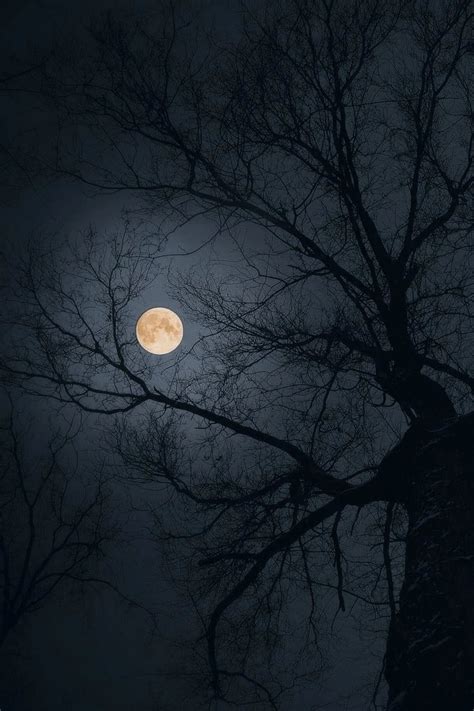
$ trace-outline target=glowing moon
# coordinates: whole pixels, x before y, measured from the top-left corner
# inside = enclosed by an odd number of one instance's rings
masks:
[[[141,346],[147,351],[156,355],[163,355],[169,353],[178,347],[183,337],[183,325],[181,319],[174,312],[167,308],[157,307],[149,309],[142,314],[139,318],[136,325],[136,333],[137,339]]]

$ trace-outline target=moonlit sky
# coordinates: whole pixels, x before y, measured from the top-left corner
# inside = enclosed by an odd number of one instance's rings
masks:
[[[195,698],[185,680],[175,680],[170,674],[174,663],[179,665],[182,652],[174,644],[195,625],[192,616],[165,575],[159,550],[143,534],[143,522],[138,512],[127,522],[132,540],[129,545],[117,551],[111,565],[127,592],[157,610],[159,630],[150,636],[148,619],[138,610],[129,610],[109,593],[98,593],[74,599],[59,600],[39,614],[19,632],[18,643],[21,652],[0,663],[4,675],[16,689],[14,702],[1,711],[150,711],[165,710],[200,711]],[[37,183],[17,189],[1,189],[1,253],[13,254],[30,237],[53,236],[59,242],[92,224],[100,232],[112,232],[120,223],[124,197],[85,194],[77,185],[55,182],[47,186]],[[333,654],[330,660],[333,666],[320,690],[304,689],[295,696],[294,708],[305,710],[313,707],[327,711],[363,711],[367,706],[365,700],[357,704],[357,690],[367,687],[377,671],[367,639],[359,640],[358,622],[347,616],[335,625]],[[54,32],[80,27],[91,10],[117,7],[118,2],[65,0],[55,2],[10,0],[0,10],[0,45],[4,56],[15,50],[20,56],[34,46],[47,47]],[[34,98],[22,97],[13,102],[7,99],[0,114],[2,123],[2,144],[18,131],[27,130]],[[209,0],[204,7],[220,33],[235,32],[237,1]],[[192,250],[209,235],[210,226],[202,221],[180,231],[175,237],[173,252]],[[165,306],[180,312],[168,293],[165,280],[159,280],[137,305],[138,313],[152,306]],[[29,403],[32,416],[36,418],[38,435],[46,437],[41,410],[49,405]],[[185,321],[182,349],[190,348],[199,331]],[[198,256],[175,258],[178,268],[190,265]],[[126,520],[127,502],[125,492],[116,494]],[[89,442],[98,441],[91,422],[85,438]],[[133,7],[147,7],[136,0]]]

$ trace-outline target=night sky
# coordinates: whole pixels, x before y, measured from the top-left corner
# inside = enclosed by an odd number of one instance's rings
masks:
[[[136,606],[130,605],[108,589],[62,590],[38,612],[23,620],[0,655],[0,711],[193,711],[228,708],[225,704],[209,705],[201,671],[206,669],[204,655],[193,655],[190,642],[202,635],[199,619],[181,585],[172,579],[183,574],[149,533],[151,522],[149,510],[164,504],[163,491],[157,487],[132,484],[116,475],[111,484],[111,514],[121,529],[108,558],[99,565]],[[124,227],[124,210],[134,208],[134,197],[123,193],[106,195],[62,178],[44,176],[35,168],[29,175],[26,167],[4,152],[0,176],[1,254],[5,264],[14,264],[29,241],[60,246],[92,227],[97,233],[110,235]],[[320,641],[326,668],[290,692],[282,708],[324,711],[365,711],[381,666],[388,617],[350,602],[346,611],[335,616],[335,598],[322,596],[326,619]],[[102,10],[123,8],[122,13],[142,13],[153,4],[144,2],[120,3],[104,0],[20,1],[3,3],[0,13],[2,72],[14,71],[32,57],[47,53],[55,38],[71,33],[81,39],[89,17]],[[181,312],[174,286],[176,274],[181,273],[224,269],[237,258],[235,247],[227,243],[194,252],[216,228],[212,222],[203,217],[176,230],[157,262],[158,279],[135,302],[136,317],[147,307],[164,306]],[[54,116],[34,93],[1,91],[1,146],[14,146],[35,133],[35,140],[48,142],[54,130]],[[56,422],[78,417],[68,406],[60,411],[53,402],[15,391],[19,417],[31,421],[31,442],[26,455],[31,467],[43,451]],[[100,465],[113,470],[113,462],[104,455],[100,416],[85,415],[75,444],[80,470],[92,471]],[[221,38],[239,33],[238,0],[210,0],[202,4],[201,22],[208,22]],[[288,607],[288,619],[296,631],[278,660],[283,667],[297,645],[304,606],[296,594]],[[167,365],[192,352],[194,344],[206,333],[187,313],[183,317],[185,336],[178,355],[167,355]],[[154,217],[137,216],[139,235],[155,235]],[[350,541],[345,553],[357,563],[365,552]],[[9,291],[13,274],[2,265],[2,287]],[[257,245],[263,236],[256,229],[252,237]]]

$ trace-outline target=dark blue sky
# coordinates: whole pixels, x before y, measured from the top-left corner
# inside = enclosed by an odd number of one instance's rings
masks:
[[[74,599],[60,599],[40,613],[25,626],[17,640],[24,658],[11,657],[6,667],[21,680],[16,703],[2,711],[111,711],[135,709],[139,711],[195,711],[206,708],[195,696],[190,682],[174,679],[170,673],[185,652],[174,644],[197,628],[192,612],[166,578],[160,553],[144,534],[144,518],[137,515],[130,525],[128,537],[136,539],[117,550],[111,567],[125,589],[158,611],[159,632],[150,638],[148,619],[138,610],[128,610],[109,593],[97,593]],[[1,218],[2,250],[10,253],[19,250],[31,235],[54,235],[59,242],[92,223],[99,231],[112,231],[120,223],[123,197],[85,194],[77,185],[55,182],[46,185],[35,179],[33,184],[5,191]],[[337,619],[328,658],[332,667],[318,690],[315,685],[297,692],[288,709],[324,709],[328,711],[361,711],[366,708],[367,687],[373,680],[380,651],[370,635],[361,634],[361,620],[348,614]],[[47,48],[52,36],[76,30],[99,5],[97,1],[16,2],[4,3],[0,16],[2,53],[26,56],[34,45],[41,51]],[[8,115],[4,115],[3,137],[13,136],[18,129],[28,128],[35,97],[20,96],[6,102]],[[237,1],[208,0],[207,11],[221,33],[235,32]],[[210,226],[202,222],[175,235],[178,244],[188,249],[207,236]],[[159,283],[152,294],[146,296],[143,306],[160,305],[175,307],[168,299],[166,283]],[[185,347],[189,347],[198,333],[194,327],[185,322]],[[126,519],[126,504],[122,490],[117,489],[117,499]],[[296,600],[291,612],[293,620],[298,618],[299,606]],[[116,8],[118,3],[101,1],[99,6]],[[40,423],[39,409],[35,404],[30,410]],[[186,266],[192,262],[193,257],[178,261]]]

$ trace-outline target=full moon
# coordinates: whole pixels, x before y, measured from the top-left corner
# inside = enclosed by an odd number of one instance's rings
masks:
[[[149,309],[142,314],[139,318],[136,325],[136,333],[137,339],[141,346],[147,351],[156,355],[163,355],[169,353],[178,347],[183,337],[183,325],[181,320],[178,315],[168,308],[157,307]]]

